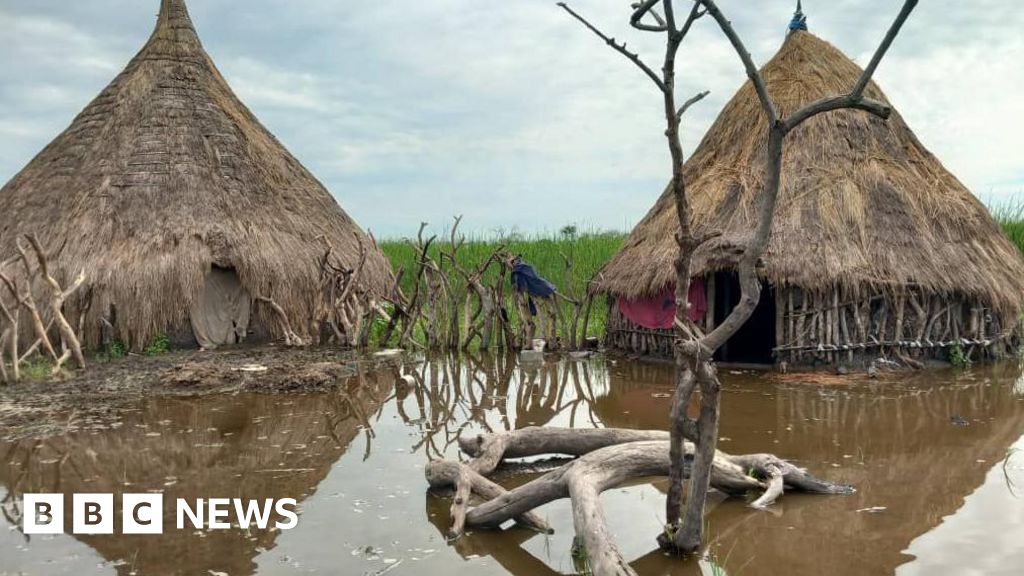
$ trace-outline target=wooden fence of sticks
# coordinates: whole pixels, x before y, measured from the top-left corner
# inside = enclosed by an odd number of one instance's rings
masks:
[[[337,344],[347,347],[394,347],[429,350],[507,349],[511,350],[534,349],[536,340],[543,340],[545,350],[575,350],[595,345],[596,341],[587,337],[594,296],[570,287],[542,298],[517,290],[512,286],[512,274],[517,256],[499,245],[482,261],[471,263],[459,253],[467,241],[457,230],[462,218],[457,218],[446,239],[425,235],[426,224],[422,224],[415,239],[409,242],[416,255],[412,269],[398,269],[392,288],[383,296],[372,294],[362,287],[361,276],[366,257],[366,248],[358,237],[360,257],[354,269],[340,263],[326,239],[324,255],[320,258],[321,282],[319,302],[310,337],[301,337],[281,308],[271,299],[257,295],[256,301],[268,306],[287,345],[301,346],[317,343]],[[573,256],[562,253],[567,278],[572,276],[574,265]],[[406,275],[411,275],[411,283],[402,289]]]

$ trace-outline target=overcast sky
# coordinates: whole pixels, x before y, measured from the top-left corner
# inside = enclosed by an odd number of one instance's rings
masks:
[[[381,236],[412,234],[420,220],[443,226],[453,214],[464,214],[467,228],[483,232],[495,230],[548,231],[567,224],[625,230],[642,217],[666,183],[668,171],[659,96],[648,79],[547,0],[189,0],[191,15],[205,46],[235,91],[273,133],[320,179],[358,221]],[[983,200],[998,201],[1024,192],[1024,13],[1018,0],[922,0],[875,77],[923,142]],[[150,35],[160,0],[0,0],[0,182],[7,182],[119,72]],[[688,153],[744,79],[740,63],[710,18],[701,19],[682,50],[680,94],[684,97],[706,88],[712,94],[688,113],[684,136]],[[833,43],[863,65],[903,3],[899,0],[805,0],[810,30]],[[793,0],[719,0],[760,66],[777,50],[795,5]],[[625,39],[653,64],[659,63],[660,38],[628,28],[629,0],[576,0],[570,4],[614,36]]]

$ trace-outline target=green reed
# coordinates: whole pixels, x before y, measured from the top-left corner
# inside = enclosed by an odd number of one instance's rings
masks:
[[[625,233],[593,230],[580,231],[573,226],[568,226],[557,232],[525,234],[513,232],[497,232],[490,234],[464,234],[465,240],[458,252],[459,265],[468,270],[475,269],[499,247],[512,254],[520,255],[543,276],[556,285],[561,293],[580,299],[585,297],[588,283],[618,249],[625,238]],[[379,245],[396,271],[404,267],[406,273],[402,280],[402,289],[408,293],[413,287],[417,254],[412,241],[407,238],[393,238],[380,241]],[[603,334],[607,311],[604,298],[594,301],[588,332],[589,337]],[[440,262],[440,250],[450,251],[450,239],[447,231],[424,231],[424,238],[436,234],[437,238],[430,249],[431,257]],[[492,266],[482,280],[487,284],[493,283],[497,274],[497,266]],[[567,260],[573,265],[567,268]]]

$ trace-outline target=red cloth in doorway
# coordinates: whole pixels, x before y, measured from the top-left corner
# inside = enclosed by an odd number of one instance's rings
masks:
[[[675,286],[668,286],[655,297],[630,300],[623,297],[618,298],[618,306],[621,313],[633,323],[646,328],[655,329],[668,329],[672,328],[675,311]],[[706,293],[703,279],[696,278],[691,281],[688,298],[690,305],[688,316],[690,320],[695,322],[702,318],[707,311]]]

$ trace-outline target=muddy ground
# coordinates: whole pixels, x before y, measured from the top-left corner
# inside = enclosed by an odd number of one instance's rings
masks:
[[[44,436],[76,430],[105,429],[117,424],[119,412],[146,397],[163,395],[186,396],[247,392],[260,393],[303,393],[329,391],[345,378],[363,370],[373,370],[383,363],[401,362],[402,356],[364,356],[335,349],[294,349],[269,346],[215,351],[175,351],[155,356],[130,356],[110,361],[93,359],[85,372],[70,372],[56,379],[24,379],[15,385],[0,385],[0,440],[33,436]]]

